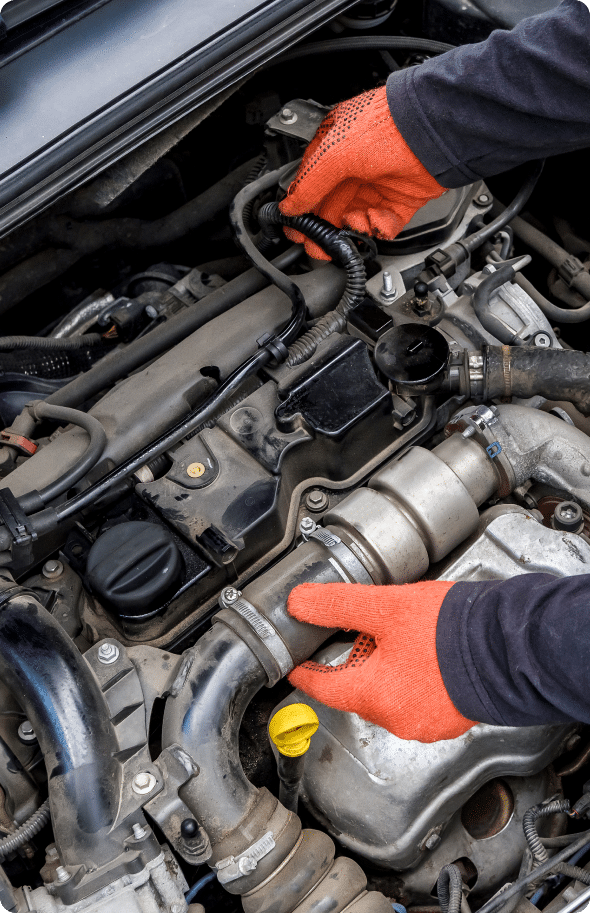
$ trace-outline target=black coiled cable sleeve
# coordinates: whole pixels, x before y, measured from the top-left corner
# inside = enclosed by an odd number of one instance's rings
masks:
[[[570,813],[570,804],[568,800],[555,800],[544,805],[537,805],[528,809],[523,816],[523,830],[531,853],[536,864],[543,864],[549,860],[549,855],[540,838],[536,826],[536,822],[539,818],[561,813]],[[566,863],[557,863],[554,871],[573,879],[578,880],[585,884],[590,885],[590,872],[578,866],[573,866]]]
[[[0,860],[2,860],[12,852],[16,850],[28,842],[41,831],[50,820],[50,815],[49,800],[45,800],[45,802],[21,825],[11,834],[5,837],[0,840]]]
[[[46,350],[59,352],[60,351],[76,350],[99,345],[104,342],[101,335],[97,333],[74,337],[62,338],[27,336],[6,336],[0,337],[0,351],[6,351],[26,349]]]
[[[448,864],[442,868],[437,881],[437,893],[439,903],[442,913],[460,913],[463,894],[463,883],[461,873],[458,867],[453,864]]]
[[[366,274],[364,264],[359,254],[351,245],[344,234],[332,225],[319,217],[309,214],[292,217],[285,216],[280,211],[277,203],[269,203],[260,208],[258,218],[263,230],[269,226],[278,225],[290,227],[304,235],[319,246],[347,271],[347,280],[345,290],[337,307],[325,315],[308,331],[291,345],[287,362],[290,366],[302,363],[310,358],[315,352],[320,341],[335,332],[341,332],[346,326],[347,314],[365,297]]]

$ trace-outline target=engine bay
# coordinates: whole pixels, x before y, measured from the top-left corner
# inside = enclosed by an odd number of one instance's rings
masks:
[[[511,728],[479,724],[460,737],[430,744],[403,740],[358,716],[324,706],[289,686],[286,674],[309,657],[334,666],[347,660],[354,635],[297,622],[285,609],[290,591],[300,583],[400,584],[426,580],[499,580],[539,572],[565,578],[590,569],[590,405],[588,339],[590,241],[584,238],[583,155],[572,153],[445,193],[421,209],[393,242],[377,241],[302,217],[291,225],[323,246],[331,262],[314,260],[285,238],[278,206],[320,121],[336,102],[383,83],[395,68],[418,66],[450,45],[484,38],[495,26],[510,27],[493,4],[365,0],[186,117],[173,136],[158,137],[0,239],[0,476],[0,905],[13,913],[206,911],[404,911],[448,913],[436,883],[444,866],[457,865],[463,882],[462,911],[564,910],[589,885],[590,843],[571,857],[580,877],[555,872],[504,903],[497,893],[552,853],[583,839],[583,814],[567,819],[566,807],[586,808],[590,736],[583,724]],[[267,728],[277,712],[310,706],[318,717],[291,808],[278,801],[280,760]],[[554,812],[533,825],[530,810],[550,802]],[[542,11],[534,2],[514,5],[521,17]]]

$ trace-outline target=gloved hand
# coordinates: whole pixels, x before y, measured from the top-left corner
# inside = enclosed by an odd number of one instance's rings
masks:
[[[397,129],[389,110],[384,86],[338,104],[324,119],[307,149],[297,174],[280,206],[282,213],[290,216],[313,213],[340,228],[345,227],[386,240],[393,239],[425,203],[441,195],[445,190],[429,173],[406,143]],[[319,247],[291,229],[285,229],[287,236],[298,243],[303,243],[311,256],[325,260],[329,258]]]
[[[337,666],[324,666],[309,660],[295,668],[289,676],[291,684],[328,706],[355,713],[404,739],[412,739],[427,743],[459,736],[475,725],[457,710],[447,693],[439,668],[436,650],[436,626],[441,605],[453,582],[429,581],[399,586],[370,586],[343,583],[299,585],[291,592],[288,602],[288,612],[301,621],[322,626],[364,631],[357,638],[347,662]]]

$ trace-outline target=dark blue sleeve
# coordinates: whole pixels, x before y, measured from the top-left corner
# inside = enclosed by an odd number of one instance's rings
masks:
[[[511,31],[495,30],[485,42],[463,46],[422,64],[391,74],[387,84],[388,101],[395,123],[410,147],[432,175],[445,187],[456,187],[505,171],[523,162],[590,146],[590,10],[581,0],[565,0],[558,7],[546,13],[523,20]]]
[[[561,579],[545,574],[526,574],[509,580],[454,584],[443,602],[437,625],[437,655],[444,683],[455,706],[468,719],[497,725],[520,726],[576,721],[590,723],[590,574]]]

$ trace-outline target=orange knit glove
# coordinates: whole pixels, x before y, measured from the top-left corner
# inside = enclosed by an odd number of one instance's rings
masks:
[[[405,142],[394,123],[388,106],[385,87],[380,87],[338,104],[324,119],[307,149],[297,174],[280,206],[282,212],[289,216],[313,213],[340,228],[345,227],[386,240],[392,240],[410,220],[416,211],[430,200],[439,197],[445,190],[429,173]],[[291,229],[285,229],[288,238],[299,243],[305,242],[306,251],[314,258],[330,259],[319,247]]]
[[[288,612],[301,621],[323,626],[364,631],[357,638],[347,661],[339,666],[325,666],[309,661],[297,666],[289,676],[291,684],[328,706],[354,713],[386,729],[402,739],[412,739],[427,743],[460,736],[475,724],[460,714],[447,693],[439,668],[436,650],[436,626],[441,605],[453,582],[429,581],[401,586],[370,586],[343,583],[299,585],[291,592],[288,603]]]

